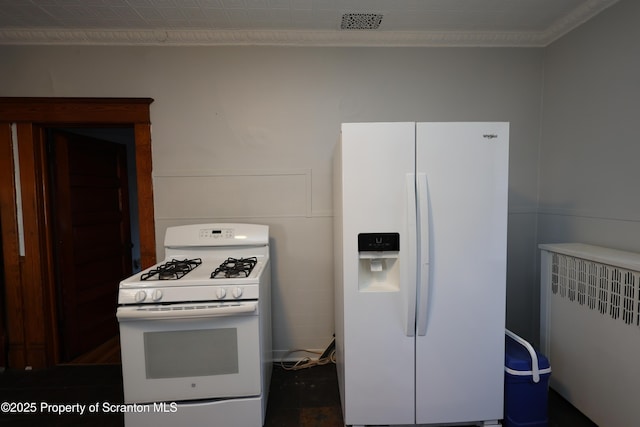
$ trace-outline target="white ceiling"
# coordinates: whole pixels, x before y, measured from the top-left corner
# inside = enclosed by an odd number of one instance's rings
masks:
[[[57,44],[242,45],[403,46],[545,46],[613,4],[619,0],[0,0],[0,44]],[[379,29],[341,29],[343,14],[382,14]]]

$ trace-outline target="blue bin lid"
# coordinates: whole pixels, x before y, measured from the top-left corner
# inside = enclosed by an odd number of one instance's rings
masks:
[[[532,364],[531,357],[526,348],[508,336],[505,336],[505,366],[510,369],[517,371],[532,371]],[[538,358],[538,369],[546,369],[550,367],[548,359],[536,350],[536,354]]]

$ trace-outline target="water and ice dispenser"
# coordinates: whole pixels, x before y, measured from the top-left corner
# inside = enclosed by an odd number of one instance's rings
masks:
[[[359,233],[358,238],[359,268],[358,277],[359,290],[366,292],[389,292],[398,291],[400,287],[400,279],[399,256],[400,238],[399,233]]]

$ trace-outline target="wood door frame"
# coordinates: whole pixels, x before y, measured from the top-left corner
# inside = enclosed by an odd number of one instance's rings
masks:
[[[8,366],[14,368],[51,366],[59,361],[53,257],[52,233],[47,208],[50,192],[46,177],[46,159],[44,129],[48,127],[73,126],[99,126],[120,125],[133,126],[134,132],[138,194],[138,204],[141,262],[143,268],[153,265],[156,259],[154,210],[153,203],[150,106],[154,99],[146,98],[14,98],[0,97],[0,215],[5,273],[5,302]],[[20,256],[14,170],[16,166],[20,168],[25,255]],[[14,164],[11,123],[16,123],[19,152],[19,165]]]

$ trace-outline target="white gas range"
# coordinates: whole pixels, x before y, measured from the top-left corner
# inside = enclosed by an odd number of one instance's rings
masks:
[[[165,426],[186,425],[193,426],[258,427],[263,426],[271,373],[271,321],[269,239],[267,226],[251,224],[201,224],[167,228],[165,236],[165,260],[120,282],[117,314],[120,332],[125,404],[141,404],[149,410],[125,412],[125,426]]]

